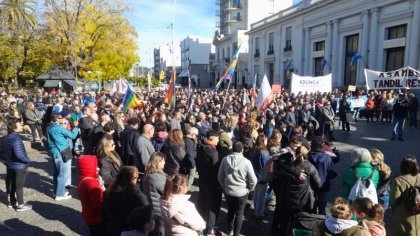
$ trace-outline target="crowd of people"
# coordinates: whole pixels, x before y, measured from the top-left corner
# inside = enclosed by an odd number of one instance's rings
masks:
[[[82,208],[82,216],[92,235],[217,235],[222,231],[235,236],[240,234],[247,204],[251,198],[255,221],[267,218],[266,202],[273,202],[275,206],[271,230],[274,235],[289,235],[296,229],[295,224],[305,215],[313,218],[310,230],[316,235],[386,235],[384,224],[384,212],[391,207],[394,235],[420,235],[419,203],[411,210],[409,202],[412,187],[420,184],[419,165],[413,155],[403,156],[399,174],[393,173],[387,164],[383,153],[377,149],[357,148],[351,151],[352,165],[339,175],[333,166],[340,161],[340,154],[334,146],[337,119],[343,132],[351,132],[349,122],[359,121],[361,114],[369,121],[394,123],[390,140],[403,140],[404,123],[408,118],[411,126],[417,127],[417,98],[412,94],[370,91],[364,110],[353,106],[349,97],[365,95],[342,92],[323,94],[290,94],[285,91],[274,96],[264,112],[257,111],[254,101],[248,102],[246,89],[215,92],[208,90],[195,90],[191,93],[186,89],[178,89],[176,107],[168,107],[163,101],[164,92],[153,91],[137,93],[142,103],[139,107],[130,107],[123,113],[122,95],[105,92],[50,94],[41,88],[34,94],[21,96],[4,94],[0,103],[0,133],[2,158],[7,166],[6,187],[8,206],[18,211],[31,210],[31,205],[25,203],[23,189],[31,160],[26,152],[21,134],[31,133],[33,145],[48,150],[54,171],[53,177],[54,189],[52,196],[57,202],[72,198],[67,188],[76,184]],[[341,193],[332,203],[328,203],[328,195],[333,187],[330,181],[335,178],[341,178]],[[221,229],[217,224],[223,197],[227,204],[227,229]],[[194,204],[190,199],[189,189],[193,184],[199,186],[198,199]],[[72,183],[71,168],[74,160],[80,175],[78,183]]]

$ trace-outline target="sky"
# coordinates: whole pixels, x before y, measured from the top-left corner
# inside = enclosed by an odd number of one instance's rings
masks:
[[[172,40],[172,34],[171,25],[173,12],[174,12],[174,47],[179,46],[180,41],[190,36],[213,38],[216,30],[216,21],[218,21],[216,14],[218,7],[215,0],[176,0],[175,11],[173,11],[173,7],[174,0],[127,0],[130,10],[127,14],[127,17],[138,33],[137,43],[139,48],[138,52],[140,56],[140,66],[152,67],[153,63],[153,49],[166,44],[171,44]],[[294,0],[294,3],[300,2],[300,0]]]

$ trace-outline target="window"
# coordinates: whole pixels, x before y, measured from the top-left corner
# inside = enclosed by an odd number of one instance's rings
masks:
[[[320,76],[324,75],[324,58],[322,57],[316,57],[318,58],[314,58],[315,72],[315,76]]]
[[[274,32],[270,32],[272,33],[269,33],[269,43],[268,41],[269,46],[268,50],[267,55],[273,54],[274,52]]]
[[[346,37],[346,44],[345,59],[345,63],[344,67],[345,67],[344,81],[344,85],[346,86],[351,85],[356,85],[357,67],[356,65],[350,65],[354,54],[358,49],[359,40],[359,36],[360,35],[356,34],[355,35],[351,35]]]
[[[254,57],[259,57],[260,56],[259,53],[260,55],[259,48],[259,37],[256,37],[255,40],[255,52]]]
[[[227,57],[226,58],[230,59],[232,55],[230,51],[230,47],[228,47],[227,50]]]
[[[324,51],[325,49],[325,41],[321,41],[319,42],[315,42],[314,49],[314,51]]]
[[[255,78],[256,81],[256,85],[258,88],[259,84],[258,78],[259,72],[259,65],[254,65],[254,77],[251,79],[253,79],[252,82],[253,84]]]
[[[396,48],[390,48],[386,50],[386,71],[393,71],[401,68],[404,67],[405,49],[405,47],[398,47]]]
[[[405,38],[406,36],[406,25],[398,25],[400,26],[396,26],[388,28],[388,40],[400,38]]]
[[[286,44],[284,50],[284,51],[288,51],[292,50],[292,27],[287,27],[286,30]]]

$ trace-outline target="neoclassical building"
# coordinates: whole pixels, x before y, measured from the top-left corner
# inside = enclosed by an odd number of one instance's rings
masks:
[[[302,75],[314,76],[332,73],[333,81],[333,88],[344,88],[349,85],[365,86],[364,68],[381,71],[391,71],[408,65],[414,68],[420,68],[420,51],[419,47],[420,39],[420,0],[303,0],[302,2],[252,24],[246,34],[249,38],[248,46],[249,50],[247,70],[250,74],[247,81],[248,85],[256,74],[259,82],[265,73],[272,84],[282,84],[288,89],[292,72]],[[356,52],[363,57],[352,64],[352,58]]]

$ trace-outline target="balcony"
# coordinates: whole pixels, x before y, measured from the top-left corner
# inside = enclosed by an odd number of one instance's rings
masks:
[[[216,16],[218,16],[219,17],[224,15],[225,13],[226,15],[226,11],[222,9],[223,10],[217,10],[216,12]]]
[[[274,53],[274,49],[271,49],[267,51],[267,55],[273,55]]]
[[[226,19],[226,23],[233,23],[240,22],[242,18],[240,17],[242,16],[232,16],[234,17],[229,17]]]
[[[284,52],[292,51],[292,46],[290,45],[286,45],[288,46],[284,47]]]
[[[260,57],[260,54],[259,49],[256,49],[255,53],[254,54],[254,58],[256,58]]]
[[[239,3],[236,3],[234,4],[230,2],[224,6],[224,9],[228,11],[240,10],[242,7],[243,6]]]

